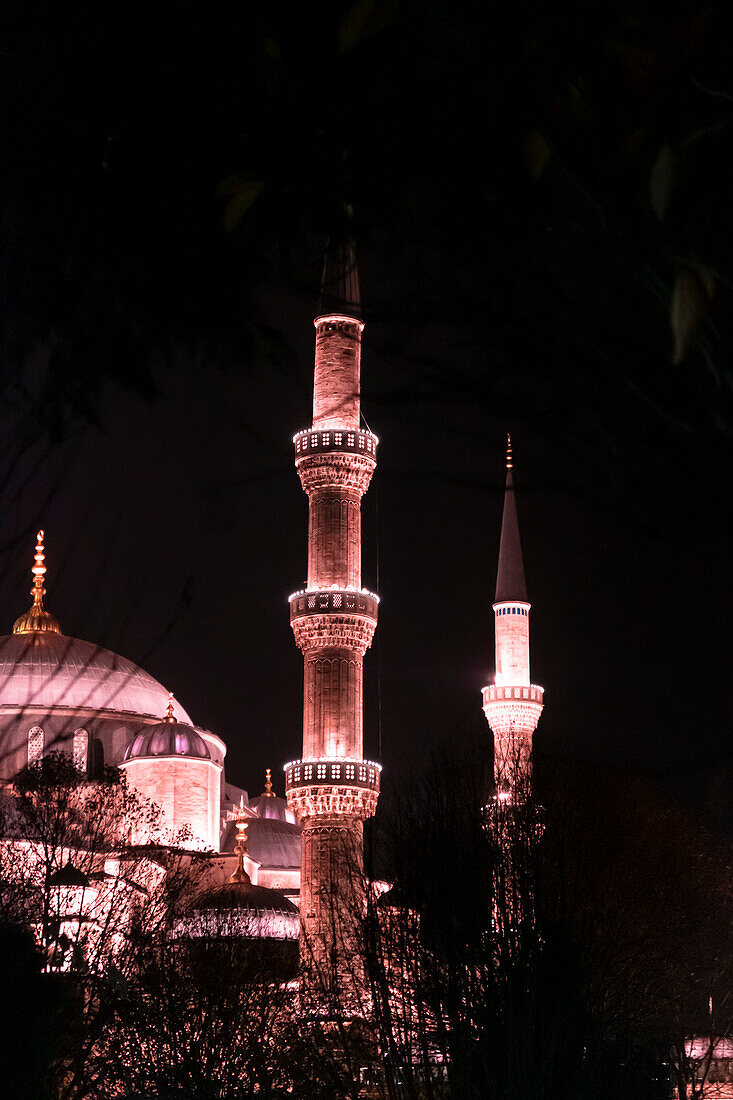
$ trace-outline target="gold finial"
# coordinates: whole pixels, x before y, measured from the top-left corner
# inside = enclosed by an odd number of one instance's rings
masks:
[[[54,617],[44,609],[43,598],[46,593],[44,586],[44,580],[46,572],[44,548],[44,530],[39,530],[37,534],[37,541],[35,550],[34,563],[31,571],[34,579],[31,594],[33,598],[33,603],[30,609],[16,620],[13,629],[13,634],[25,634],[42,632],[61,633],[60,625]]]
[[[267,767],[266,772],[266,777],[265,788],[263,792],[262,797],[276,797],[275,793],[272,786],[271,773],[271,769]]]
[[[507,433],[507,441],[506,462],[506,466],[507,470],[512,469],[513,465],[512,452],[511,437],[509,433]]]
[[[240,800],[240,809],[236,824],[236,843],[234,851],[238,856],[237,867],[230,877],[230,882],[248,884],[252,881],[244,868],[243,856],[247,851],[247,840],[246,833],[248,826],[247,818],[244,813],[243,795]]]
[[[168,692],[168,701],[166,713],[162,720],[164,723],[176,723],[177,720],[174,714],[174,692]]]

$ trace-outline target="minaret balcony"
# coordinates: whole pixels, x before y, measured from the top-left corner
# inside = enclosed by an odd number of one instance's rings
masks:
[[[301,818],[329,814],[355,816],[361,818],[371,817],[375,813],[380,787],[381,765],[372,761],[360,759],[319,759],[315,760],[296,760],[285,765],[287,805]]]
[[[376,462],[378,440],[377,436],[367,430],[340,428],[326,430],[308,429],[302,430],[293,437],[296,461],[307,456],[332,452],[350,453],[362,455]]]
[[[321,614],[356,615],[377,621],[378,614],[379,596],[365,589],[330,588],[328,589],[307,589],[292,594],[289,598],[291,623],[297,619]]]
[[[297,644],[303,652],[327,649],[349,649],[363,655],[371,644],[376,627],[379,597],[365,589],[333,588],[324,590],[306,590],[294,593],[290,598],[290,620]]]
[[[544,689],[538,685],[518,686],[511,685],[501,686],[493,684],[482,688],[484,706],[489,702],[514,700],[521,701],[529,701],[543,705]]]
[[[519,686],[510,685],[506,686],[489,685],[483,689],[483,709],[490,726],[496,737],[509,734],[513,737],[531,736],[536,728],[543,709],[543,689],[537,685]]]

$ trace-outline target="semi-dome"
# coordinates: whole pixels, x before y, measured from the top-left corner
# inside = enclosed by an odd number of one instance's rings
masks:
[[[0,708],[21,710],[30,707],[47,709],[66,708],[148,717],[158,716],[165,711],[169,696],[164,687],[149,674],[129,660],[94,644],[47,630],[0,637]],[[176,702],[175,714],[182,722],[191,723],[188,713]]]
[[[210,753],[204,740],[190,724],[174,720],[164,720],[154,725],[147,726],[132,739],[125,752],[123,762],[127,762],[136,759],[164,756],[179,756],[210,759]]]

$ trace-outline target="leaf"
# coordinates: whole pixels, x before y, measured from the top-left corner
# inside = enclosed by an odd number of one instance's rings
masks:
[[[670,313],[670,318],[674,339],[672,362],[678,364],[684,361],[691,349],[696,335],[701,325],[709,315],[711,303],[715,292],[716,282],[715,273],[699,264],[688,263],[678,271],[673,289]]]
[[[232,176],[224,180],[218,189],[220,195],[230,196],[224,211],[224,227],[227,232],[231,232],[239,226],[245,216],[264,188],[264,181],[254,177]]]
[[[649,181],[649,198],[655,214],[659,221],[663,221],[668,208],[677,172],[678,158],[669,145],[665,143],[660,149],[650,174]]]
[[[541,130],[535,130],[527,137],[524,147],[524,156],[531,178],[536,181],[540,179],[543,174],[552,155],[551,147]]]
[[[354,48],[363,39],[386,28],[392,22],[393,16],[391,0],[358,0],[346,14],[339,29],[338,43],[341,52],[347,52]]]

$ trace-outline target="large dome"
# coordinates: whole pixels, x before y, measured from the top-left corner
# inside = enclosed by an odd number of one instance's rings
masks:
[[[21,710],[28,707],[49,709],[58,708],[87,709],[95,712],[160,718],[165,714],[169,699],[168,692],[149,674],[129,660],[88,642],[48,631],[31,633],[18,633],[0,638],[0,710]],[[175,701],[173,714],[181,722],[192,723],[186,711]]]

